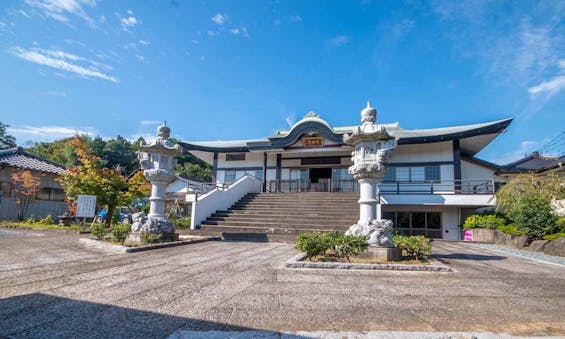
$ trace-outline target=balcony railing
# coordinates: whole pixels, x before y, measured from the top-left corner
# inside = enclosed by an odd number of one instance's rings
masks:
[[[389,194],[493,194],[495,190],[495,185],[493,180],[465,180],[435,181],[407,182],[400,181],[386,182],[379,182],[380,195]],[[272,180],[267,183],[267,191],[275,193],[294,192],[359,192],[359,185],[357,181],[352,179],[319,179],[315,183],[308,180],[292,179],[290,180]]]

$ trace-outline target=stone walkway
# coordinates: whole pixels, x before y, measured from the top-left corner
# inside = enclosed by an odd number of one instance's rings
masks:
[[[197,330],[344,331],[502,332],[520,335],[565,335],[565,268],[454,242],[435,242],[434,247],[435,256],[453,265],[455,273],[289,269],[283,267],[284,262],[298,252],[291,245],[272,243],[210,242],[131,254],[111,254],[82,246],[78,242],[79,235],[34,231],[45,236],[0,238],[0,337],[165,337],[178,330]]]

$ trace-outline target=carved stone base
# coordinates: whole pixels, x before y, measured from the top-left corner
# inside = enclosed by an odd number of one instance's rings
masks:
[[[401,257],[401,249],[393,247],[392,248],[376,246],[371,244],[367,250],[355,257],[361,259],[366,259],[385,262],[394,261],[400,261]]]
[[[133,215],[132,218],[133,224],[132,222],[131,231],[134,232],[163,233],[175,233],[175,228],[174,224],[165,217],[155,216],[148,217],[142,212]]]
[[[137,246],[146,245],[144,238],[144,234],[148,232],[131,232],[126,239],[124,243],[125,246]],[[148,233],[159,237],[159,242],[170,242],[179,240],[179,233]]]
[[[387,219],[379,220],[371,219],[365,222],[360,222],[351,226],[345,233],[346,235],[365,236],[369,237],[367,241],[369,245],[374,245],[388,248],[393,247],[392,235],[393,225],[392,221]]]

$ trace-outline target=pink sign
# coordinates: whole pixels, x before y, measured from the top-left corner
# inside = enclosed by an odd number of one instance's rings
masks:
[[[468,229],[464,230],[464,241],[473,241],[473,234],[472,229]]]

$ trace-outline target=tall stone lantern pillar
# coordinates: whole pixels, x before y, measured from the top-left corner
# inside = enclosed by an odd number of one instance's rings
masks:
[[[367,256],[385,260],[400,260],[400,250],[393,247],[392,233],[393,227],[392,220],[381,220],[381,205],[379,199],[379,190],[378,183],[386,175],[386,166],[389,161],[392,150],[397,146],[397,139],[389,135],[384,125],[376,124],[376,109],[370,106],[369,101],[366,108],[361,111],[362,125],[355,128],[353,133],[344,136],[344,142],[354,147],[352,154],[353,165],[349,167],[348,172],[359,182],[360,200],[360,216],[357,224],[350,227],[346,234],[368,237],[369,249]]]
[[[165,198],[167,185],[174,180],[173,168],[174,162],[174,157],[182,154],[182,148],[177,144],[173,144],[170,140],[170,128],[166,126],[166,122],[157,128],[157,136],[156,140],[148,144],[142,140],[140,144],[142,151],[138,152],[138,158],[145,175],[152,187],[150,199],[150,210],[147,216],[143,213],[138,213],[134,214],[131,232],[125,244],[137,244],[143,242],[143,233],[149,233],[158,235],[164,240],[177,240],[179,235],[175,233],[175,227],[165,215]]]

